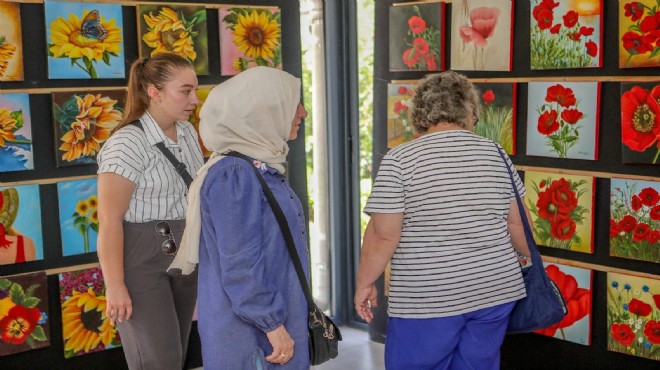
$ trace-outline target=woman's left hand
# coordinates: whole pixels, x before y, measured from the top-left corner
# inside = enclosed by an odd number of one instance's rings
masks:
[[[294,342],[285,328],[281,325],[273,331],[266,333],[268,339],[274,351],[268,356],[265,358],[268,362],[282,365],[288,362],[293,357],[294,351]]]
[[[373,313],[371,309],[374,307],[377,307],[377,291],[376,286],[372,284],[371,286],[363,288],[358,288],[355,295],[354,299],[354,303],[357,314],[364,320],[368,323],[372,322],[373,317]]]

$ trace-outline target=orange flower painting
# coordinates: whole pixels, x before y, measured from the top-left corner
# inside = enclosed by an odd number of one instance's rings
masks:
[[[20,81],[24,80],[23,59],[20,6],[18,3],[0,2],[0,81]]]

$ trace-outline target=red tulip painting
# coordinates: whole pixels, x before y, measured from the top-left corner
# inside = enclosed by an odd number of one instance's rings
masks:
[[[621,0],[619,3],[619,68],[626,68],[656,67],[660,66],[660,0],[641,0],[637,1]]]
[[[610,256],[660,263],[660,186],[659,182],[611,178],[610,207]]]
[[[536,331],[536,333],[552,337],[585,345],[591,345],[591,323],[592,301],[592,292],[593,270],[586,269],[553,263],[544,263],[545,269],[549,278],[553,280],[557,285],[567,305],[568,311],[567,315],[559,322],[547,328]]]
[[[595,181],[593,177],[574,175],[563,175],[555,173],[526,171],[524,175],[524,180],[526,189],[525,202],[530,211],[532,218],[532,228],[535,240],[538,245],[585,253],[593,253],[593,233]]]
[[[451,62],[451,69],[458,70],[511,71],[512,66],[511,50],[513,23],[513,0],[461,0],[452,2]]]
[[[515,154],[515,145],[516,119],[515,108],[517,87],[515,83],[475,83],[474,85],[479,91],[483,108],[478,123],[474,128],[474,132],[479,135],[490,139],[500,144],[505,151],[511,155]]]
[[[569,0],[565,1],[543,0],[532,0],[530,19],[530,54],[532,70],[585,68],[602,67],[602,60],[603,0]]]
[[[390,71],[439,71],[444,69],[444,3],[438,2],[431,2],[422,4],[418,3],[413,5],[399,4],[390,7],[389,16],[390,35],[389,40]]]
[[[412,104],[412,99],[414,95],[414,84],[390,83],[388,86],[388,106],[387,110],[388,124],[387,128],[388,142],[388,149],[417,138],[421,135],[414,132],[410,119],[410,108]]]
[[[660,357],[660,280],[627,275],[619,273],[607,272],[607,346],[608,350],[658,361]]]
[[[621,83],[621,123],[622,145],[622,163],[660,164],[660,81],[641,83]]]
[[[600,90],[600,82],[565,82],[561,83],[545,82],[532,82],[528,84],[527,143],[527,155],[534,156],[594,160],[598,159],[598,145]]]

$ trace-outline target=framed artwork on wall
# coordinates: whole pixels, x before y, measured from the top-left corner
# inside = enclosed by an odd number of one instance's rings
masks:
[[[97,208],[98,204],[97,191],[97,178],[80,180],[61,182],[57,183],[59,214],[63,256],[95,252],[96,248],[98,231],[98,219]]]
[[[507,154],[514,155],[516,151],[516,99],[517,87],[516,83],[474,83],[474,86],[479,90],[482,104],[482,111],[478,123],[474,128],[474,132],[479,135],[490,139],[500,144]]]
[[[389,8],[389,61],[390,71],[437,71],[444,70],[445,34],[444,36],[445,10],[444,3],[437,2],[408,4],[404,3],[395,4]]]
[[[555,263],[544,262],[545,269],[548,277],[556,283],[559,288],[568,308],[568,312],[564,318],[558,323],[548,328],[536,331],[536,333],[547,336],[584,345],[591,345],[591,324],[592,302],[592,292],[593,270],[581,268]]]
[[[122,6],[117,4],[72,2],[45,0],[44,5],[47,37],[48,75],[50,79],[78,79],[125,78],[125,59],[124,55]]]
[[[50,321],[48,315],[49,310],[48,303],[47,276],[45,272],[34,272],[25,274],[0,277],[0,356],[4,356],[50,346]]]
[[[23,54],[21,26],[20,3],[0,2],[0,81],[24,81]]]
[[[100,268],[89,269],[63,273],[59,274],[59,284],[60,300],[62,311],[62,323],[64,346],[64,358],[70,358],[117,347],[121,345],[117,329],[110,322],[110,318],[106,316],[106,309],[105,286],[102,272]]]
[[[660,66],[660,46],[657,42],[660,21],[658,13],[660,10],[660,0],[622,0],[618,1],[619,23],[619,68],[628,68],[655,67]]]
[[[513,0],[461,0],[452,2],[451,62],[451,69],[458,70],[510,71],[512,67],[511,49],[513,34]]]
[[[600,93],[600,82],[530,82],[528,86],[527,137],[527,155],[534,156],[591,160],[598,160],[598,145]]]
[[[585,68],[602,67],[603,0],[574,0],[566,1],[532,0],[530,19],[530,57],[532,70]]]
[[[0,187],[0,243],[4,246],[0,250],[0,265],[19,263],[43,259],[44,255],[41,222],[41,206],[39,190],[39,184],[7,187]]]
[[[660,312],[660,280],[644,277],[634,276],[621,273],[607,272],[607,325],[608,331],[607,350],[658,361],[660,357]]]
[[[610,256],[660,263],[660,182],[612,178],[610,194]]]
[[[235,75],[249,68],[256,66],[264,66],[282,69],[281,24],[281,13],[279,7],[239,7],[227,5],[219,7],[221,74],[225,76]]]
[[[525,196],[525,202],[532,216],[531,225],[535,240],[538,245],[583,253],[593,253],[595,179],[592,177],[576,175],[566,175],[548,172],[526,171],[524,175],[524,182],[527,192]]]
[[[199,135],[200,112],[202,107],[206,100],[212,88],[200,88],[196,90],[197,97],[200,101],[192,115],[190,116],[189,121],[193,126]],[[199,141],[202,151],[204,158],[209,158],[212,153],[213,152],[205,147],[200,136]]]
[[[660,149],[657,145],[660,139],[660,81],[649,82],[621,83],[621,123],[622,145],[622,159],[623,163],[657,164],[660,158]]]
[[[139,54],[142,59],[164,52],[174,53],[188,59],[193,65],[197,75],[209,75],[208,50],[207,14],[205,6],[189,5],[137,4],[138,24]]]
[[[125,90],[108,90],[106,91],[84,92],[60,92],[52,93],[52,100],[53,122],[55,135],[56,163],[58,167],[96,163],[96,156],[102,146],[109,137],[114,129],[121,123],[126,94]]]
[[[403,143],[413,140],[421,136],[421,135],[415,132],[411,123],[410,112],[410,107],[412,107],[412,99],[414,95],[415,84],[407,83],[388,83],[387,115],[388,119],[387,124],[388,149]]]
[[[17,93],[15,94],[0,94],[0,172],[21,171],[34,169],[33,149],[31,116],[29,98],[28,93]]]

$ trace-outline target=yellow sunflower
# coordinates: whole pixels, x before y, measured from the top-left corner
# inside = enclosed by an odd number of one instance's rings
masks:
[[[86,216],[90,209],[88,202],[85,200],[79,200],[76,206],[76,212],[81,216]]]
[[[280,44],[280,26],[278,22],[271,19],[265,11],[260,13],[256,10],[252,10],[251,14],[247,15],[238,14],[238,21],[233,32],[234,34],[233,42],[246,56],[254,58],[274,58],[273,50],[277,49]]]
[[[91,195],[87,200],[88,203],[90,207],[91,208],[95,209],[97,207],[98,203],[97,196],[95,195]]]
[[[76,117],[76,121],[71,124],[71,129],[60,138],[64,142],[59,149],[65,152],[62,157],[63,160],[72,161],[82,156],[93,156],[99,151],[101,144],[109,138],[112,131],[120,122],[122,118],[122,112],[115,108],[117,101],[106,97],[102,97],[101,94],[87,94],[84,98],[76,96],[77,105],[79,113]]]
[[[148,32],[141,38],[149,47],[155,49],[151,52],[151,56],[161,53],[166,52],[174,53],[186,58],[191,61],[195,60],[197,55],[194,49],[193,38],[183,21],[173,9],[164,6],[155,17],[152,12],[143,16],[148,28]]]
[[[13,45],[6,42],[5,41],[4,37],[0,37],[0,77],[2,77],[7,69],[9,62],[13,56],[16,50],[16,46]]]
[[[95,224],[98,224],[98,211],[95,209],[91,211],[90,216],[90,221]]]
[[[110,319],[105,315],[106,303],[105,296],[97,296],[91,287],[87,292],[79,292],[74,290],[72,296],[62,304],[62,313],[63,335],[65,343],[65,351],[71,351],[76,352],[83,351],[88,352],[103,343],[107,347],[111,344],[116,335],[116,329],[110,323]]]
[[[91,12],[84,9],[82,18],[78,18],[75,14],[69,14],[68,21],[61,17],[50,23],[50,40],[51,44],[49,50],[55,58],[65,57],[73,59],[81,58],[84,56],[91,60],[102,60],[104,52],[108,52],[116,55],[121,50],[123,39],[120,27],[115,26],[116,19],[111,19],[106,21],[104,17],[100,16],[100,25],[106,32],[102,37],[94,38],[85,36],[81,34],[82,23],[84,18]]]
[[[245,70],[244,64],[244,60],[241,58],[236,58],[232,63],[232,65],[233,69],[239,72],[241,72]]]
[[[11,111],[5,108],[0,108],[0,147],[4,147],[6,141],[14,141],[15,139],[14,131],[18,128],[16,128],[17,121],[11,117]]]

